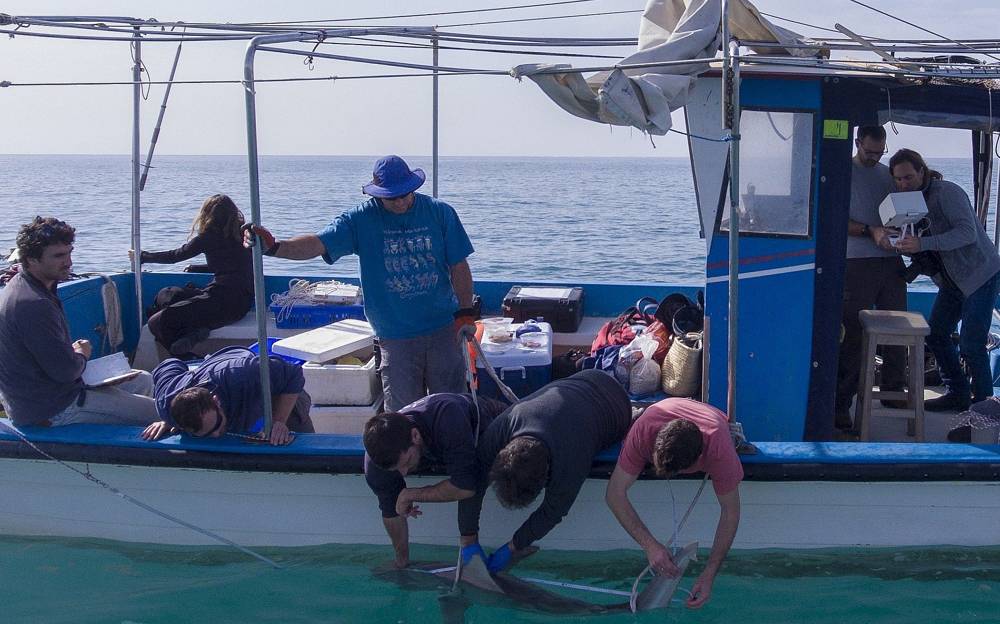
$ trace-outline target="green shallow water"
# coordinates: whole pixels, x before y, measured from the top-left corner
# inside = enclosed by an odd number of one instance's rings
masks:
[[[831,623],[1000,622],[1000,549],[927,549],[788,551],[761,551],[731,555],[716,581],[711,602],[698,612],[679,607],[640,615],[555,615],[469,591],[447,603],[449,611],[445,616],[439,597],[445,592],[431,579],[418,579],[405,588],[373,572],[391,555],[387,547],[341,545],[294,549],[266,549],[261,551],[286,567],[277,571],[231,550],[134,545],[98,541],[0,538],[0,577],[6,594],[0,607],[0,622],[152,624],[172,622],[363,622],[399,624],[453,622],[504,624],[514,621],[618,623],[622,622]],[[637,551],[604,553],[542,553],[520,564],[518,574],[626,590],[643,564]],[[412,553],[415,560],[450,561],[456,553],[451,548],[417,547]],[[564,590],[566,596],[610,602],[615,598]],[[680,586],[688,589],[702,564],[694,563]],[[461,599],[470,603],[462,615]]]

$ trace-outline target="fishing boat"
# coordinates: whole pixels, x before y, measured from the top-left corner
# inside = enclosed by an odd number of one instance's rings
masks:
[[[908,437],[905,422],[874,417],[872,442],[832,442],[833,404],[839,338],[853,126],[877,122],[966,129],[974,139],[976,206],[984,220],[989,204],[994,124],[992,90],[999,66],[946,55],[984,55],[1000,51],[1000,42],[871,40],[854,36],[814,42],[769,26],[749,3],[733,1],[717,16],[690,10],[692,21],[707,28],[701,54],[666,59],[648,50],[613,67],[603,90],[574,91],[571,102],[551,84],[587,83],[569,66],[516,68],[515,75],[532,77],[563,108],[575,114],[660,135],[670,130],[669,111],[683,106],[699,213],[708,254],[704,273],[705,323],[702,398],[739,420],[756,453],[743,455],[742,518],[734,549],[999,545],[1000,444],[944,444],[948,421],[928,421],[925,442]],[[94,538],[162,544],[210,544],[220,537],[245,546],[303,546],[327,543],[387,543],[374,499],[360,473],[363,450],[358,433],[302,434],[288,447],[269,447],[241,439],[201,440],[177,435],[157,442],[142,442],[137,428],[89,425],[15,430],[0,424],[1,530],[4,534]],[[257,125],[254,64],[260,54],[344,60],[344,55],[324,52],[342,37],[382,37],[429,42],[498,40],[425,28],[318,28],[200,25],[199,36],[247,39],[244,73],[252,222],[263,222],[257,175]],[[105,305],[105,279],[88,278],[59,285],[72,334],[101,344],[108,326],[119,323],[125,352],[140,347],[142,311],[161,287],[208,279],[187,273],[142,272],[136,267],[110,277],[118,304]],[[133,44],[133,249],[141,249],[139,120],[141,44],[196,39],[165,29],[172,24],[114,17],[50,18],[1,16],[0,33],[14,32],[14,25],[59,31],[69,26]],[[591,551],[635,547],[604,504],[604,489],[617,455],[613,448],[596,457],[593,471],[569,516],[539,544],[546,549]],[[644,295],[661,299],[677,291],[693,297],[697,287],[659,284],[537,284],[584,287],[587,316],[578,332],[553,334],[554,348],[588,347],[599,326]],[[634,505],[656,535],[672,531],[671,497],[684,504],[696,497],[697,479],[641,479],[630,492]],[[215,338],[248,344],[277,334],[268,324],[267,301],[295,275],[264,275],[260,249],[255,249],[256,309],[244,322],[220,331]],[[454,544],[453,507],[433,504],[409,527],[412,542]],[[710,544],[719,510],[712,496],[695,503],[685,536]],[[525,516],[514,513],[485,513],[480,537],[486,545],[505,542]],[[476,281],[485,312],[498,312],[512,281]],[[730,212],[746,213],[747,196],[757,194],[762,208],[751,221],[729,228]],[[935,293],[909,292],[910,310],[927,313]],[[433,74],[475,73],[470,69],[443,67],[436,62],[407,67]],[[683,82],[683,102],[656,99],[650,85],[664,92]],[[830,50],[868,54],[867,62],[833,59]],[[540,43],[543,39],[503,39],[507,45]],[[416,478],[418,484],[436,481],[434,471]],[[615,85],[627,99],[609,99]],[[651,68],[664,73],[643,80]]]

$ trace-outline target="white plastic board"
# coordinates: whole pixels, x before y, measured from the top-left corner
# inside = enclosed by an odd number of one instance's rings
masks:
[[[325,362],[340,356],[348,354],[373,344],[374,332],[368,322],[354,319],[346,319],[280,340],[273,345],[272,350],[276,353],[314,362]]]

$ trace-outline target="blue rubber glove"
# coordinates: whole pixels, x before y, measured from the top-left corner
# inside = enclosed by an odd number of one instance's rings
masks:
[[[496,573],[504,570],[510,565],[512,558],[512,553],[508,543],[496,549],[487,560],[487,568],[492,573]]]
[[[483,549],[479,543],[475,542],[461,548],[460,554],[463,565],[469,563],[473,557],[477,556],[486,561],[486,555]]]

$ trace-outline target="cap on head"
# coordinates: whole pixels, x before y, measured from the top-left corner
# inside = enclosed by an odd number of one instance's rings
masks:
[[[418,168],[411,170],[407,164],[401,157],[394,155],[389,155],[378,160],[373,169],[373,180],[362,187],[364,193],[374,197],[383,198],[392,198],[404,196],[416,190],[425,182],[426,176],[423,170]]]

